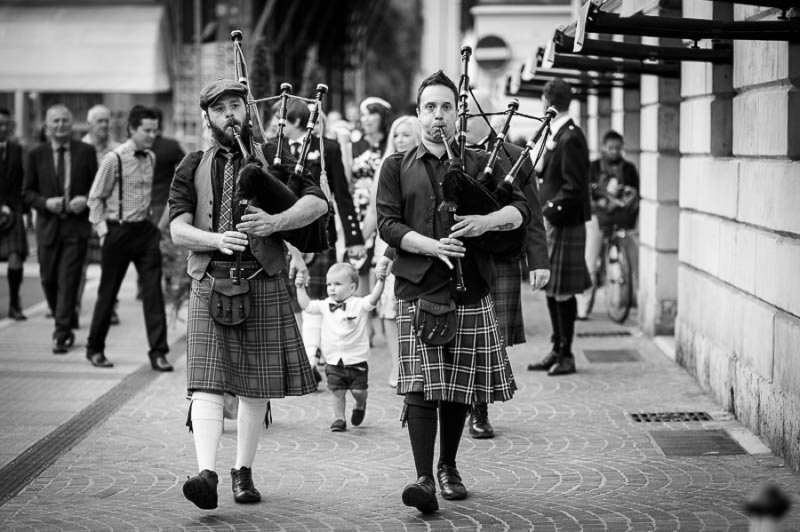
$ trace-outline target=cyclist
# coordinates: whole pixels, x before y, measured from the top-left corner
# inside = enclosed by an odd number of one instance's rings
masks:
[[[589,175],[591,190],[591,220],[586,223],[586,236],[585,258],[593,283],[597,284],[597,260],[601,254],[603,236],[608,235],[615,229],[634,229],[637,223],[639,200],[639,176],[635,165],[623,157],[624,139],[617,131],[609,130],[602,138],[601,157],[590,164]],[[578,296],[578,319],[587,319],[591,288]]]

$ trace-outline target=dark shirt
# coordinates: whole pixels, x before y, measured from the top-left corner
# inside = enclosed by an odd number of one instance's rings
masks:
[[[437,195],[432,188],[426,167],[428,163],[439,186],[448,168],[446,155],[439,159],[420,144],[416,149],[388,157],[382,166],[377,195],[377,208],[379,229],[381,236],[389,246],[397,248],[397,257],[392,270],[396,274],[395,293],[399,299],[409,300],[441,291],[449,282],[452,294],[456,296],[450,270],[438,258],[410,253],[402,249],[400,243],[406,234],[413,231],[437,240],[450,234],[447,213],[438,208]],[[467,254],[461,263],[468,292],[456,297],[456,301],[461,304],[476,302],[487,294],[494,277],[494,263],[492,257],[476,248],[466,239]],[[465,172],[472,176],[478,176],[486,165],[489,154],[481,150],[466,150],[464,164]],[[517,190],[510,205],[518,209],[523,216],[523,224],[527,224],[530,218],[530,210],[525,196]],[[493,176],[499,182],[505,175],[499,166],[495,166]]]
[[[589,177],[591,189],[591,213],[597,215],[599,225],[604,228],[609,228],[614,225],[627,228],[635,227],[638,216],[639,176],[636,166],[622,158],[615,162],[611,163],[601,158],[592,162],[589,168]],[[613,196],[620,200],[624,200],[628,202],[626,207],[618,207],[609,202],[602,191],[610,192],[609,187],[616,180],[616,192]],[[631,188],[636,192],[632,201],[629,197]],[[623,187],[630,187],[626,191]]]
[[[151,199],[151,205],[154,212],[154,221],[157,223],[161,213],[166,205],[168,199],[170,187],[176,168],[185,155],[184,151],[176,140],[158,135],[154,141],[151,149],[154,153],[156,162],[154,170]]]

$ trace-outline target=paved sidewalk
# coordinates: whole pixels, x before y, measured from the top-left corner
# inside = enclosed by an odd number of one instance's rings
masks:
[[[51,449],[55,457],[32,482],[0,506],[0,530],[482,530],[603,531],[748,530],[748,521],[740,506],[756,486],[768,480],[784,488],[797,508],[800,477],[702,393],[691,377],[633,328],[619,327],[602,318],[602,300],[591,321],[577,324],[579,334],[601,333],[576,339],[578,374],[557,379],[525,371],[526,364],[548,349],[547,319],[543,296],[524,291],[529,343],[509,350],[519,390],[512,402],[489,406],[497,437],[491,440],[463,439],[458,465],[471,496],[459,503],[440,500],[441,511],[426,517],[400,503],[401,489],[415,478],[406,429],[399,427],[401,400],[387,384],[389,361],[383,340],[378,336],[371,364],[370,398],[363,426],[332,434],[330,395],[325,389],[309,396],[272,401],[274,424],[263,434],[253,473],[264,500],[253,506],[236,505],[231,499],[229,474],[235,455],[235,423],[227,421],[219,457],[220,507],[213,511],[200,511],[182,497],[180,485],[195,469],[193,441],[184,425],[186,414],[184,359],[173,353],[176,373],[157,375],[147,367],[140,305],[133,298],[133,276],[128,276],[121,299],[122,325],[112,329],[109,356],[118,365],[108,372],[89,367],[80,349],[62,358],[49,352],[49,324],[41,317],[0,330],[0,396],[3,402],[2,458],[5,465],[65,422],[89,428],[85,439]],[[665,456],[655,438],[724,429],[749,453],[736,455]],[[702,422],[638,423],[630,417],[633,412],[707,411],[713,420]],[[585,350],[632,349],[633,362],[588,362]],[[784,530],[800,530],[800,512],[795,508],[781,524]],[[97,399],[107,392],[102,402],[118,402],[119,409],[97,415]],[[616,332],[631,332],[632,336],[607,336]]]

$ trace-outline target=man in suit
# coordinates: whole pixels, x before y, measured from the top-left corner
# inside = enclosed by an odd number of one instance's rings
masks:
[[[7,260],[7,280],[9,288],[9,302],[8,317],[18,321],[25,320],[26,316],[22,313],[19,293],[23,278],[23,263],[28,254],[28,246],[23,214],[24,210],[22,198],[23,167],[21,146],[11,140],[14,123],[9,109],[0,108],[0,260]]]
[[[54,314],[53,354],[65,354],[74,342],[73,323],[79,284],[91,228],[88,218],[87,196],[97,169],[97,162],[94,150],[91,146],[72,139],[72,114],[64,104],[57,104],[47,109],[45,125],[49,139],[29,152],[27,170],[24,181],[24,201],[27,206],[37,210],[36,230],[41,281],[48,303]]]
[[[496,275],[491,292],[503,340],[506,347],[526,342],[521,304],[521,280],[520,257],[495,257]],[[534,289],[544,288],[549,279],[549,261],[547,255],[547,245],[541,210],[535,185],[530,187],[533,177],[533,164],[526,160],[517,175],[515,183],[526,195],[531,212],[531,218],[528,225],[527,238],[529,252],[527,258],[530,275],[531,284]],[[496,144],[497,136],[488,123],[480,116],[468,118],[466,142],[469,148],[491,152]],[[494,431],[488,417],[488,407],[486,403],[474,403],[470,415],[469,430],[472,437],[478,439],[494,438]],[[505,176],[522,153],[522,148],[504,140],[495,165]],[[474,96],[479,107],[486,113],[494,112],[493,103],[489,97],[480,91],[474,91]]]
[[[568,115],[572,94],[572,87],[560,78],[556,78],[545,85],[542,97],[545,108],[552,105],[558,113],[551,123],[551,136],[545,144],[545,152],[540,161],[542,167],[537,169],[539,176],[539,196],[545,220],[551,271],[551,277],[546,287],[547,303],[553,331],[551,338],[553,346],[550,352],[541,360],[528,366],[529,371],[547,371],[549,376],[567,375],[575,372],[576,368],[571,346],[574,334],[574,325],[577,315],[577,304],[575,296],[592,285],[585,261],[586,228],[585,223],[590,217],[589,166],[589,152],[584,134]]]
[[[346,176],[338,142],[325,138],[323,143],[326,172],[340,222],[343,229],[344,243],[348,255],[357,258],[364,256],[364,242]],[[335,222],[331,217],[328,226],[328,235],[331,248],[325,252],[306,256],[309,283],[307,289],[310,299],[323,299],[327,298],[326,277],[328,268],[336,261],[335,250],[337,237]],[[298,159],[310,114],[308,105],[301,101],[293,99],[287,103],[287,123],[284,129],[286,140],[293,156]],[[320,341],[321,316],[302,313],[302,334],[308,357],[317,382],[321,380],[316,364],[316,356]],[[321,176],[320,138],[313,134],[305,166],[318,184]],[[277,125],[279,103],[273,112],[273,127]],[[296,301],[294,286],[290,282],[288,288],[293,301]]]

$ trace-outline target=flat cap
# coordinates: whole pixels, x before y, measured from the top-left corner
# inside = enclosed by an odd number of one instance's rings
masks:
[[[219,79],[204,86],[199,94],[199,102],[201,109],[206,110],[218,98],[225,93],[232,93],[242,97],[246,101],[247,94],[247,90],[246,86],[236,81],[229,79]]]

